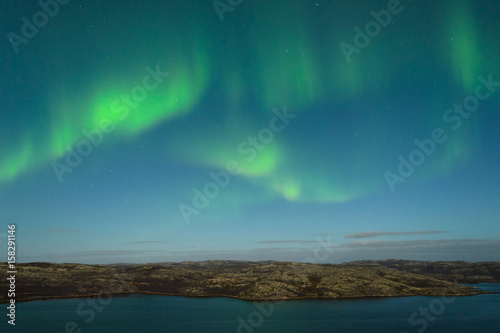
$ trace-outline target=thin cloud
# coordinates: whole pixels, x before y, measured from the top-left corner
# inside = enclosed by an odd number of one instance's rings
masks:
[[[48,232],[53,233],[76,233],[80,234],[85,232],[81,230],[63,229],[49,229]]]
[[[436,230],[428,230],[424,231],[419,231],[399,232],[379,231],[363,232],[347,234],[343,237],[350,239],[348,238],[354,238],[358,239],[363,238],[367,238],[383,236],[397,236],[420,235],[427,235],[444,233],[446,231]]]
[[[365,240],[355,241],[342,245],[339,252],[344,261],[365,260],[378,260],[390,258],[412,260],[435,261],[453,261],[458,260],[478,262],[479,261],[496,261],[500,260],[500,254],[498,250],[500,247],[500,239],[442,239],[440,240],[419,240],[397,241],[381,241]]]
[[[369,240],[363,241],[356,241],[350,242],[341,246],[343,248],[391,248],[406,249],[410,248],[431,249],[440,249],[452,247],[467,246],[500,246],[500,240],[469,239],[443,239],[439,240],[419,240],[397,241],[373,241]]]
[[[77,256],[117,256],[132,255],[136,255],[143,254],[151,252],[160,252],[156,250],[95,250],[93,251],[81,251],[74,253]]]
[[[150,244],[163,243],[167,243],[167,241],[129,241],[131,242],[127,242],[125,243],[132,244]]]
[[[317,241],[307,240],[269,240],[265,241],[260,241],[257,243],[264,244],[304,244],[317,243]]]

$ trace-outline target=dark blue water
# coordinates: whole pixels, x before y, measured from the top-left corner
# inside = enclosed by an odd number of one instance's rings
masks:
[[[238,332],[242,333],[257,332],[391,332],[438,332],[442,333],[453,332],[500,332],[500,294],[451,298],[425,297],[387,298],[348,300],[302,300],[277,303],[264,302],[257,305],[251,302],[222,298],[191,298],[164,296],[151,296],[141,295],[101,300],[102,304],[97,300],[72,299],[30,302],[17,304],[16,329],[6,323],[8,318],[4,315],[0,326],[1,332],[191,332]],[[481,288],[494,291],[500,291],[500,284],[480,284]]]

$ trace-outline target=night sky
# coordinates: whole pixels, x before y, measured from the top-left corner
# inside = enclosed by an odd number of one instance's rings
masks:
[[[312,255],[321,251],[321,262],[392,258],[427,260],[500,261],[500,4],[494,0],[311,1],[307,0],[101,1],[13,1],[2,1],[0,64],[0,240],[5,251],[7,224],[17,224],[17,260],[90,263],[151,262],[220,259],[310,261]]]

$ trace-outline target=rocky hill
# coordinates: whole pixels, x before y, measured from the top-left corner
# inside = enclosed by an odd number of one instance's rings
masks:
[[[355,266],[364,263],[373,264],[408,272],[429,276],[448,281],[458,281],[462,283],[467,283],[471,284],[484,282],[489,283],[500,283],[500,263],[496,262],[479,262],[475,263],[462,261],[440,261],[436,262],[387,259],[388,260],[356,262],[351,263]]]
[[[17,264],[16,287],[16,301],[62,297],[94,296],[101,294],[103,298],[118,294],[144,293],[204,297],[219,296],[253,300],[267,300],[309,298],[341,298],[428,295],[474,295],[482,292],[473,288],[454,283],[455,278],[459,283],[476,282],[500,282],[499,277],[500,263],[430,262],[405,261],[401,260],[364,261],[341,264],[315,264],[267,261],[257,262],[219,260],[215,261],[170,263],[97,265],[36,263]],[[1,263],[0,271],[0,302],[7,301],[7,264]]]

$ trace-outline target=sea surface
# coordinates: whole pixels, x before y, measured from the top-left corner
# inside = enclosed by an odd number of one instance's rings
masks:
[[[193,298],[166,296],[138,295],[105,299],[66,299],[20,303],[16,305],[16,323],[15,328],[7,323],[5,304],[1,305],[3,312],[0,332],[70,332],[74,333],[83,332],[121,333],[126,332],[237,332],[241,333],[258,332],[370,332],[378,333],[425,332],[451,333],[466,332],[482,333],[491,332],[500,333],[500,294],[450,298],[428,297],[382,298],[338,300],[299,300],[276,303],[268,302],[257,303],[225,298]],[[500,292],[500,284],[476,284],[482,289]]]

